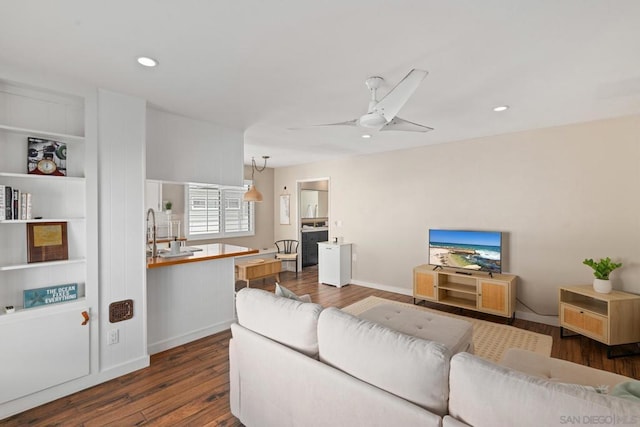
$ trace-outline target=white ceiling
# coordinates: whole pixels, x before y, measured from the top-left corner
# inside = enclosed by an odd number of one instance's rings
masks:
[[[365,0],[109,0],[1,0],[0,5],[0,64],[43,70],[50,74],[69,76],[106,88],[146,99],[153,105],[179,114],[245,130],[245,161],[270,154],[269,166],[279,167],[350,155],[386,151],[603,118],[640,113],[640,1],[634,0]],[[369,94],[363,81],[372,74],[385,78],[382,96],[412,68],[423,68],[430,73],[399,114],[402,118],[436,128],[431,133],[376,132],[371,139],[362,139],[356,127],[315,127],[311,125],[351,120],[366,112]],[[138,55],[149,55],[161,61],[157,69],[144,69],[134,62]],[[513,108],[503,113],[492,112],[492,106],[508,104]]]

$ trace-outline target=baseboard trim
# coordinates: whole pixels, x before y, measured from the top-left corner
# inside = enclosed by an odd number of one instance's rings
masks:
[[[148,345],[147,350],[149,355],[152,355],[198,339],[221,332],[225,330],[230,329],[231,325],[234,321],[232,318],[231,320],[223,322],[178,336],[170,338],[154,343]]]
[[[101,382],[109,381],[110,380],[146,367],[150,366],[150,359],[149,355],[147,355],[134,360],[124,363],[110,367],[96,374],[96,378]]]
[[[352,279],[349,283],[354,284],[384,291],[391,292],[399,294],[408,296],[412,296],[413,294],[411,289],[402,288],[380,284],[368,282],[357,280]]]
[[[141,357],[106,370],[85,376],[20,398],[4,403],[0,405],[0,420],[75,393],[149,366],[150,362],[149,356],[143,356]]]
[[[556,316],[545,316],[536,314],[531,312],[521,311],[516,311],[516,318],[535,322],[545,324],[552,326],[560,326],[559,322],[559,318]]]

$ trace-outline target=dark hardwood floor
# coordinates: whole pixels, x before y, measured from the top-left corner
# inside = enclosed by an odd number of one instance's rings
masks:
[[[23,426],[27,425],[48,426],[128,426],[139,425],[180,426],[240,426],[239,422],[229,411],[228,351],[229,331],[225,331],[152,356],[150,366],[146,368],[0,421],[2,426]],[[626,357],[607,360],[605,345],[580,336],[560,339],[560,328],[538,323],[516,319],[513,326],[553,336],[552,356],[640,379],[640,357]],[[298,276],[288,272],[282,274],[282,284],[298,294],[309,293],[314,301],[324,306],[344,307],[371,295],[404,302],[412,302],[412,297],[351,285],[339,289],[317,283],[317,268],[305,268]],[[483,319],[504,323],[502,318],[430,304],[428,306]],[[260,280],[252,282],[251,286],[273,291],[275,281],[267,279],[264,286]]]

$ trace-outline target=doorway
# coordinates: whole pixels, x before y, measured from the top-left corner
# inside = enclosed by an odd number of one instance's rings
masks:
[[[298,181],[297,186],[298,198],[298,224],[300,224],[299,235],[301,251],[300,263],[302,268],[317,265],[318,261],[318,242],[324,242],[329,240],[329,215],[330,209],[329,185],[330,181],[329,178],[319,178],[315,179]]]

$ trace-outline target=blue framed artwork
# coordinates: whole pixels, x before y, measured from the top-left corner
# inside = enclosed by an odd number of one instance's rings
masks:
[[[23,290],[24,304],[24,309],[45,305],[54,304],[78,299],[78,283],[71,283],[69,284],[59,285],[33,289]]]

